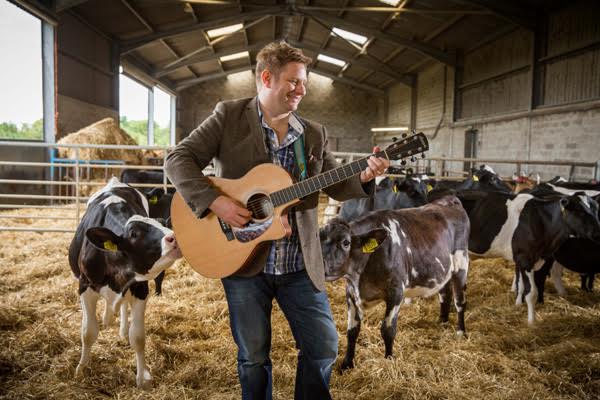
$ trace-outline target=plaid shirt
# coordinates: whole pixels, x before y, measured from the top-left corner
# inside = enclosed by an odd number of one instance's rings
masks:
[[[304,269],[304,263],[300,245],[295,215],[292,210],[288,215],[289,222],[292,232],[290,238],[286,237],[272,242],[264,271],[265,273],[279,275],[299,271]],[[303,135],[304,131],[304,125],[294,114],[290,114],[287,133],[284,139],[283,143],[279,144],[278,138],[275,132],[265,121],[259,105],[258,112],[262,127],[265,134],[265,141],[271,158],[273,163],[285,169],[292,174],[297,167],[293,143]]]

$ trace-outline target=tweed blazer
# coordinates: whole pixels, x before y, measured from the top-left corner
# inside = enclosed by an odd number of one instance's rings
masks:
[[[272,162],[265,141],[265,136],[259,120],[256,97],[219,102],[211,115],[195,129],[168,154],[165,164],[165,170],[169,178],[181,195],[197,216],[202,215],[208,207],[220,194],[217,190],[201,172],[213,159],[216,176],[231,179],[238,179],[259,164]],[[324,268],[320,245],[317,208],[318,204],[318,193],[314,193],[294,208],[305,267],[315,287],[319,290],[325,290]],[[308,177],[339,166],[328,149],[326,129],[320,124],[298,117],[305,125],[304,138]],[[362,185],[358,175],[323,190],[330,196],[339,201],[357,197],[366,197],[374,192],[374,182]],[[262,270],[266,263],[267,253],[264,249],[255,255],[250,273],[256,273]]]

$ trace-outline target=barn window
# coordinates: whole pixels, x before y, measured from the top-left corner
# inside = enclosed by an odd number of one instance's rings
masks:
[[[341,67],[345,66],[346,62],[342,60],[328,56],[323,54],[319,54],[317,57],[318,60],[321,61],[333,64]]]
[[[217,37],[226,35],[240,30],[243,29],[243,24],[239,23],[241,24],[237,24],[210,30],[207,31],[207,34],[210,39],[213,39]]]
[[[4,56],[3,61],[0,65],[0,124],[0,140],[54,141],[54,29],[51,24],[8,2],[0,2],[0,11],[2,21],[0,28],[0,51]]]
[[[400,3],[400,0],[379,0],[382,2],[395,7]]]
[[[352,41],[361,45],[362,45],[367,41],[367,37],[351,32],[338,28],[333,27],[335,28],[332,29],[331,35],[338,35],[343,38]]]
[[[165,146],[174,143],[175,97],[163,90],[157,86],[148,86],[121,72],[119,85],[120,91],[120,126],[140,145],[158,145]],[[148,123],[153,120],[153,124]]]

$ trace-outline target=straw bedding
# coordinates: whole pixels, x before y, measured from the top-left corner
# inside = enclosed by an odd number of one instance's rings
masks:
[[[80,354],[80,310],[76,283],[66,262],[71,233],[0,232],[0,399],[240,399],[240,388],[237,380],[235,347],[229,329],[226,304],[220,282],[203,278],[180,260],[168,271],[163,287],[163,297],[150,297],[146,314],[146,357],[154,379],[154,388],[146,392],[135,389],[135,359],[133,350],[118,338],[117,322],[101,331],[92,351],[91,366],[82,380],[74,379],[74,373]],[[393,359],[384,359],[379,327],[384,310],[381,304],[367,312],[357,347],[356,368],[343,374],[335,372],[332,378],[332,393],[336,399],[600,399],[600,294],[582,294],[578,288],[578,276],[566,275],[567,299],[559,298],[548,281],[546,304],[537,306],[538,322],[534,328],[526,327],[526,306],[516,307],[510,290],[512,266],[501,260],[476,260],[471,263],[466,319],[468,338],[456,338],[453,326],[438,326],[438,297],[418,300],[401,308]],[[273,347],[274,399],[293,399],[296,352],[290,331],[280,310],[275,306],[273,314]],[[345,351],[346,310],[343,281],[328,285],[328,291],[340,338],[340,355]],[[35,223],[45,226],[69,226],[65,222],[48,220]],[[11,223],[26,226],[32,220],[19,220]],[[52,214],[70,215],[68,211],[60,210]],[[101,301],[98,313],[104,308]]]

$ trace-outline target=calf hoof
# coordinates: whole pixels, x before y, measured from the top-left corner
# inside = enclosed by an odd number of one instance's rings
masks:
[[[137,385],[138,388],[144,390],[148,390],[152,389],[152,378],[149,372],[150,371],[145,370],[143,374],[143,376],[140,376],[136,377],[136,381]]]
[[[340,366],[340,370],[342,371],[355,368],[352,360],[348,360],[344,359]]]
[[[84,372],[85,365],[79,364],[78,364],[75,371],[75,377],[79,378],[83,377],[84,373],[83,370]]]
[[[465,331],[461,330],[457,330],[456,333],[457,337],[460,338],[464,338],[466,339],[468,337]]]

